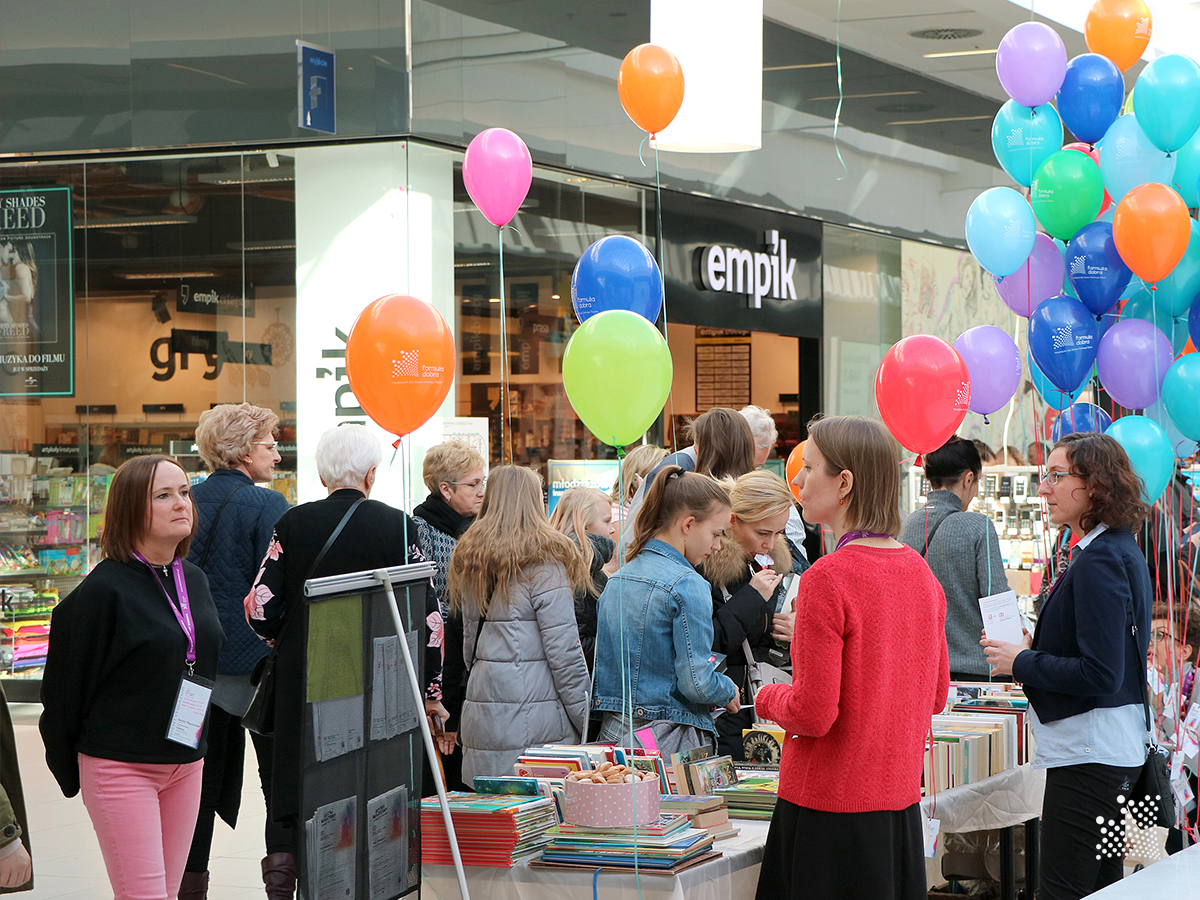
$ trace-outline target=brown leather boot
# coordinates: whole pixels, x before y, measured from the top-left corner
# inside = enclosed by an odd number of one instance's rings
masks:
[[[292,900],[296,887],[296,867],[294,855],[290,853],[274,853],[269,855],[262,860],[262,873],[267,897],[271,900]]]
[[[209,872],[188,872],[184,871],[178,894],[178,900],[207,900],[207,892],[209,877]]]

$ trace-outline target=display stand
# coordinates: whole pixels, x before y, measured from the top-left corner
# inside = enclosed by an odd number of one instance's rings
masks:
[[[392,900],[418,891],[421,884],[419,814],[424,753],[434,760],[432,738],[425,715],[419,672],[426,594],[434,566],[428,562],[310,580],[304,585],[309,604],[304,652],[303,742],[300,803],[302,830],[297,837],[297,869],[301,896],[307,900]],[[444,787],[435,763],[431,767],[447,819]]]

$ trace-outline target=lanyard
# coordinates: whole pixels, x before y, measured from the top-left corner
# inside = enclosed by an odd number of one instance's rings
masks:
[[[140,561],[150,568],[155,581],[163,592],[175,617],[188,640],[186,660],[190,674],[194,674],[194,664],[196,660],[196,638],[194,621],[191,614],[188,593],[184,576],[182,561],[176,556],[171,564],[171,568],[175,583],[179,600],[178,608],[159,579],[154,566],[136,550],[133,555]]]
[[[859,530],[847,532],[838,542],[835,548],[835,552],[851,541],[864,538],[888,538],[892,535]]]

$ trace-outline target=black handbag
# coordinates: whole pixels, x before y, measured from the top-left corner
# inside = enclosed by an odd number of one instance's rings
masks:
[[[1169,751],[1155,743],[1152,736],[1147,680],[1144,672],[1141,681],[1147,736],[1147,757],[1138,778],[1132,787],[1126,806],[1139,828],[1157,826],[1170,829],[1176,826],[1176,804],[1174,792],[1170,780],[1170,756]],[[1136,640],[1137,628],[1135,623],[1131,628],[1131,637],[1134,647],[1135,659],[1140,657]]]
[[[265,736],[272,736],[274,732],[275,708],[275,672],[278,650],[281,645],[282,637],[289,624],[286,618],[284,624],[276,637],[271,651],[256,664],[250,679],[256,690],[247,710],[241,719],[241,724],[250,731]],[[360,504],[366,500],[364,496],[355,501],[332,532],[312,564],[305,578],[309,580]]]

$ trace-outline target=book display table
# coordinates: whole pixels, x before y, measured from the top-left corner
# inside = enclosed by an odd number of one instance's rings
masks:
[[[673,875],[641,874],[641,895],[644,900],[747,900],[755,895],[769,822],[738,819],[735,824],[742,830],[737,836],[716,842],[713,849],[721,852],[722,856]],[[493,900],[589,900],[593,895],[593,873],[589,871],[532,869],[525,859],[511,868],[467,867],[468,881],[472,897]],[[460,900],[453,867],[426,864],[423,868],[422,896],[436,900]],[[638,898],[638,885],[634,873],[600,871],[598,885],[601,896]]]

